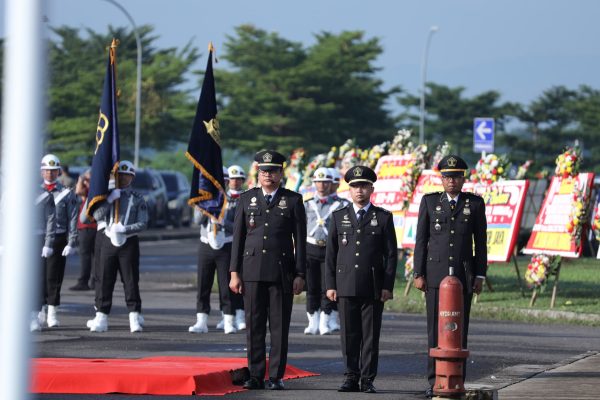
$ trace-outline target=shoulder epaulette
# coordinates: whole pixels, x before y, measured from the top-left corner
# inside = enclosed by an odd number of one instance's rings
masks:
[[[347,209],[349,205],[347,205],[334,211],[333,214],[340,212]]]
[[[424,196],[439,195],[445,193],[441,191],[435,191],[437,192],[432,192],[422,195]]]

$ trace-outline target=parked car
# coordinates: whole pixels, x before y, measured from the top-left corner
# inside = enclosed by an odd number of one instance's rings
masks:
[[[189,198],[190,190],[190,185],[188,179],[183,173],[176,171],[159,171],[166,185],[168,198],[169,220],[174,227],[187,226],[191,224],[193,217],[193,209],[189,206],[187,202]]]
[[[157,171],[150,169],[138,169],[132,186],[134,190],[143,195],[148,207],[148,227],[163,227],[167,225],[169,216],[168,213],[168,199],[166,186],[161,176]]]

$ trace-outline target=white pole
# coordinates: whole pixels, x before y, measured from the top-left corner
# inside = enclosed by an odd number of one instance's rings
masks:
[[[39,162],[41,153],[41,144],[43,140],[45,109],[44,67],[46,63],[43,38],[43,0],[7,0],[5,16],[6,36],[5,40],[3,108],[2,123],[2,201],[0,242],[3,248],[0,267],[0,363],[0,385],[3,399],[27,399],[30,379],[29,372],[30,357],[33,353],[29,331],[29,319],[33,306],[33,298],[39,295],[38,281],[41,249],[33,235],[35,221],[41,217],[34,212],[36,186],[40,180]]]
[[[428,55],[431,39],[433,35],[439,28],[436,26],[431,26],[427,37],[426,44],[423,55],[423,59],[421,67],[421,80],[420,113],[419,136],[419,144],[424,144],[424,137],[425,133],[424,129],[425,111],[425,96],[426,74],[427,67]]]
[[[138,169],[139,159],[140,135],[141,109],[141,92],[142,70],[142,51],[141,40],[135,22],[132,17],[125,8],[114,0],[105,0],[120,9],[127,18],[133,27],[133,32],[136,40],[137,52],[137,66],[136,89],[135,120],[134,156],[134,166]]]

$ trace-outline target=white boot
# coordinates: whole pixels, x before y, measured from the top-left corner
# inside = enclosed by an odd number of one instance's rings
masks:
[[[46,313],[47,307],[45,304],[37,314],[38,323],[40,326],[41,327],[46,323],[47,315],[47,311]]]
[[[307,334],[315,335],[318,333],[319,327],[319,312],[315,311],[313,314],[307,313],[308,320],[309,322],[308,326],[304,329],[304,334],[309,335]]]
[[[57,318],[57,306],[50,305],[48,306],[47,323],[48,327],[52,328],[53,327],[58,327],[60,324]]]
[[[245,330],[246,328],[245,315],[245,311],[242,309],[238,309],[237,311],[236,309],[235,320],[235,324],[238,330]]]
[[[34,311],[32,313],[31,311],[30,327],[30,331],[32,332],[37,331],[41,331],[42,329],[42,327],[39,321],[38,314],[39,316],[39,313]]]
[[[220,321],[216,326],[216,329],[224,329],[225,324],[224,317],[225,314],[222,312],[221,311],[222,317]]]
[[[90,320],[87,321],[87,325],[91,332],[106,332],[108,329],[108,315],[101,312],[96,312],[96,315],[94,319]]]
[[[333,310],[330,315],[329,322],[329,327],[331,332],[339,331],[341,328],[339,318],[339,313],[340,312]]]
[[[140,313],[138,313],[138,321],[141,327],[144,327],[145,320],[142,314]]]
[[[325,312],[321,311],[320,315],[319,328],[320,335],[328,335],[332,332],[331,331],[329,327],[330,315],[326,314]]]
[[[144,331],[143,330],[142,326],[140,323],[139,319],[140,313],[138,312],[130,312],[129,315],[130,329],[131,333],[140,332]]]
[[[197,321],[195,325],[189,327],[188,330],[191,333],[207,333],[208,329],[207,324],[208,314],[202,313],[197,313]]]
[[[237,330],[234,325],[234,315],[230,315],[224,314],[224,333],[226,334],[235,333],[238,331]]]

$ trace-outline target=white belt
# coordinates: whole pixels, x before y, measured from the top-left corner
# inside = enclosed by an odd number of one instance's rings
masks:
[[[308,243],[321,247],[325,247],[326,245],[326,240],[318,240],[312,237],[307,237],[307,243]]]
[[[231,236],[227,237],[224,238],[226,239],[223,239],[222,243],[231,243],[233,239],[233,237]],[[203,236],[200,236],[200,240],[202,243],[209,244],[209,243],[208,239]]]

